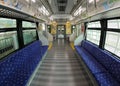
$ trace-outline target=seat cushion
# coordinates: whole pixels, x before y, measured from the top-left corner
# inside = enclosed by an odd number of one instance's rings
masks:
[[[114,60],[108,69],[109,71],[116,80],[120,82],[120,60],[116,58],[114,58]]]
[[[47,53],[48,46],[42,46],[42,57],[45,53],[46,51]]]
[[[95,60],[93,56],[88,53],[84,48],[77,46],[75,47],[77,51],[86,64],[93,74],[101,73],[106,72],[108,72],[100,65],[102,64],[100,64]]]
[[[31,75],[34,71],[38,64],[42,58],[42,55],[46,52],[47,48],[46,46],[42,47],[40,41],[37,41],[33,43],[18,51],[13,54],[12,54],[5,59],[0,62],[0,86],[25,86],[29,79]]]
[[[112,77],[109,73],[98,73],[100,74],[96,74],[94,75],[97,81],[100,86],[120,86],[120,83],[119,83],[114,79]]]
[[[82,45],[86,51],[87,51],[92,55],[93,55],[98,62],[110,73],[111,73],[111,74],[116,80],[120,82],[120,59],[115,56],[112,55],[112,54],[105,50],[103,50],[99,48],[95,45],[87,41],[83,41]]]

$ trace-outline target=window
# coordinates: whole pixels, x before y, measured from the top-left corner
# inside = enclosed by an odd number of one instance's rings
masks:
[[[34,23],[23,21],[22,26],[24,28],[36,28],[36,24]]]
[[[23,31],[24,43],[25,45],[30,43],[36,40],[37,36],[36,38],[36,30],[25,30]]]
[[[16,20],[12,19],[0,18],[0,28],[15,28],[16,26]]]
[[[115,54],[119,56],[120,56],[120,33],[114,32],[112,32],[108,31],[106,37],[105,49],[106,49]]]
[[[88,28],[101,28],[100,21],[96,22],[94,22],[88,23]]]
[[[120,29],[120,19],[115,19],[117,20],[109,20],[108,23],[108,28],[116,29]]]
[[[108,27],[107,31],[108,29],[106,36],[105,49],[106,49],[111,52],[117,55],[118,56],[120,56],[120,32],[119,34],[120,30],[120,19],[116,19],[112,20],[108,20]],[[114,31],[114,32],[113,33],[113,31]]]
[[[100,21],[96,21],[98,22],[91,22],[87,24],[87,28],[89,29],[86,30],[87,34],[87,40],[95,44],[99,45],[100,38],[101,32],[101,26]]]
[[[87,29],[87,40],[92,42],[98,45],[99,45],[100,37],[100,35],[101,31],[97,30],[93,30]]]
[[[13,32],[4,32],[0,33],[0,59],[5,56],[9,54],[17,49],[18,49],[18,43],[17,36],[17,32],[15,31],[11,31]]]

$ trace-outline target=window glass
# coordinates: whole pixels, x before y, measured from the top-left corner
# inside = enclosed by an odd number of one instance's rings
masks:
[[[17,36],[17,32],[15,31],[11,32],[4,32],[0,33],[0,59],[4,57],[17,49],[18,49],[18,43]]]
[[[0,28],[15,28],[16,26],[16,20],[14,19],[12,19],[0,18]]]
[[[109,32],[108,30],[106,37],[105,49],[106,49],[111,52],[119,56],[120,56],[120,33],[114,32]]]
[[[25,45],[32,42],[36,40],[36,30],[25,30],[23,31],[24,43]]]
[[[120,29],[120,19],[115,19],[117,20],[108,20],[108,28],[116,29]]]
[[[88,23],[88,28],[93,28],[98,27],[96,28],[101,28],[100,21],[96,22],[92,22]]]
[[[102,31],[96,30],[89,30],[88,28],[87,33],[87,40],[92,42],[98,45],[99,45],[100,37],[100,32]]]
[[[35,23],[23,21],[22,26],[22,27],[27,28],[36,28],[36,24]]]

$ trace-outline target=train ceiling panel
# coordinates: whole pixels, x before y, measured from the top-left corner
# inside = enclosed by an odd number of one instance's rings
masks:
[[[53,14],[64,14],[62,13],[66,14],[70,14],[70,13],[73,8],[77,3],[76,4],[77,0],[46,0],[48,1],[53,12]]]
[[[57,0],[58,11],[61,12],[65,12],[67,4],[67,0]]]

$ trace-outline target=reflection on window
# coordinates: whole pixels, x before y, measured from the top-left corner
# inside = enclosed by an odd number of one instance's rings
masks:
[[[0,18],[0,28],[15,28],[16,26],[16,20],[12,19]]]
[[[18,43],[17,36],[17,32],[15,31],[11,32],[6,32],[0,33],[0,59],[5,56],[9,54],[17,49],[18,49]]]
[[[96,28],[101,28],[100,22],[98,21],[99,22],[94,22],[88,23],[88,28],[93,28],[98,27]]]
[[[25,30],[23,31],[24,43],[25,45],[32,42],[36,40],[36,30]]]
[[[109,32],[108,30],[106,37],[105,49],[109,50],[111,52],[119,56],[120,56],[120,34],[115,32]]]
[[[100,31],[96,30],[89,30],[88,28],[87,33],[87,40],[92,42],[98,45],[99,45],[100,37]]]
[[[34,23],[24,21],[23,20],[22,27],[27,28],[36,28],[36,24]]]

